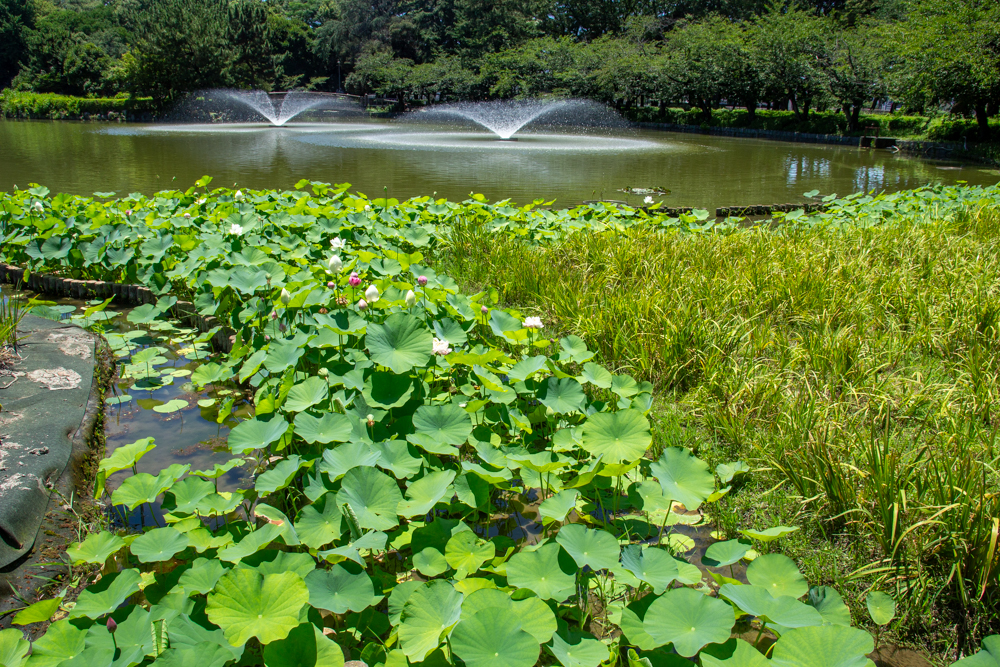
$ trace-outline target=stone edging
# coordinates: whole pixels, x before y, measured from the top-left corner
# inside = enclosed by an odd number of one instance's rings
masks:
[[[25,269],[16,266],[0,263],[0,283],[22,284],[33,291],[49,295],[82,299],[115,297],[119,304],[123,303],[132,305],[155,304],[158,298],[149,288],[140,285],[124,284],[94,280],[81,280],[31,272],[26,284],[23,280]],[[192,303],[187,301],[178,301],[172,309],[172,315],[204,333],[221,324],[217,317],[200,315]],[[234,332],[224,326],[210,339],[214,349],[220,352],[228,352],[232,350]]]

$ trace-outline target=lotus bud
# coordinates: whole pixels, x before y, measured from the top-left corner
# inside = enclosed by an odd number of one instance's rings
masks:
[[[113,618],[109,617],[106,622],[106,626],[109,632],[113,634],[117,628],[117,624]]]
[[[40,201],[35,203],[33,206],[34,210],[38,213],[43,213],[44,211],[44,207],[43,205]]]
[[[283,333],[287,330],[287,327],[284,322],[280,322],[278,326],[279,331]]]
[[[487,306],[483,305],[482,307],[481,305],[481,313],[484,315],[488,314],[489,310]]]
[[[352,287],[356,287],[361,284],[361,280],[356,272],[352,272],[349,278],[349,283]]]
[[[375,422],[374,416],[372,414],[368,414],[367,417],[367,423],[369,427],[373,427]]]
[[[280,295],[280,299],[283,304],[287,306],[291,300],[291,295],[287,289],[283,288]]]
[[[371,206],[367,204],[363,207],[366,212],[371,211]]]
[[[277,319],[278,316],[275,310],[270,313],[270,319],[273,320]]]
[[[357,308],[361,311],[365,311],[368,307],[368,304],[364,299],[360,299],[357,304]]]
[[[318,369],[318,375],[321,377],[327,377],[329,374],[328,368],[322,367]]]
[[[183,217],[186,219],[191,219],[191,217],[192,217],[190,213],[184,213]]]
[[[327,287],[328,289],[332,289],[335,287],[335,283],[331,281],[328,281],[327,283]]]
[[[268,335],[265,335],[264,337],[265,341],[270,341],[271,339],[272,338]]]
[[[413,307],[416,302],[416,298],[415,294],[412,290],[408,290],[404,298],[407,307]]]
[[[524,320],[523,324],[524,328],[535,329],[542,329],[543,325],[541,319],[538,317],[529,317]]]
[[[237,190],[235,194],[234,195],[234,200],[237,201],[243,201],[244,199],[244,195],[241,190]]]
[[[373,283],[365,292],[365,296],[369,303],[374,303],[379,300],[380,294],[378,289]]]
[[[328,270],[333,273],[339,273],[343,267],[343,263],[341,259],[338,255],[334,255],[328,259],[327,264]]]
[[[130,216],[133,214],[133,210],[131,209],[127,209],[125,213],[126,216]]]
[[[422,275],[417,278],[417,283],[422,287],[426,286],[428,281],[427,277],[423,275]]]

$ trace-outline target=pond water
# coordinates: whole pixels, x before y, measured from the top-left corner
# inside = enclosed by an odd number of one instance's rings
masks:
[[[931,161],[881,150],[641,130],[619,130],[614,134],[578,134],[564,127],[532,132],[531,126],[516,135],[517,142],[497,141],[493,135],[467,127],[437,126],[361,118],[271,126],[262,124],[205,125],[117,124],[58,121],[0,121],[0,143],[5,153],[0,165],[0,189],[7,190],[37,182],[54,191],[85,195],[98,191],[150,193],[173,187],[184,189],[206,173],[215,177],[215,185],[237,185],[256,188],[289,188],[301,178],[351,184],[366,195],[404,198],[429,194],[460,200],[477,191],[494,200],[509,198],[523,204],[541,196],[565,206],[593,199],[620,199],[637,205],[643,198],[618,192],[623,188],[663,188],[671,192],[662,199],[666,205],[703,207],[800,202],[804,191],[844,194],[864,190],[899,190],[931,183],[993,184],[1000,180],[1000,172],[982,166]]]

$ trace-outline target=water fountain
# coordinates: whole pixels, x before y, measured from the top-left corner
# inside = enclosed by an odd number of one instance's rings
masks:
[[[258,90],[227,90],[219,92],[221,97],[249,108],[270,122],[274,127],[279,127],[305,111],[324,105],[327,101],[324,97],[315,94],[293,91],[285,93],[277,106],[271,94]]]
[[[548,121],[557,115],[562,116],[563,123],[598,125],[606,127],[625,125],[619,117],[604,106],[582,100],[500,100],[496,101],[455,103],[432,107],[409,115],[412,120],[434,121],[443,117],[462,118],[490,131],[501,141],[516,141],[515,134],[533,122],[543,118]]]

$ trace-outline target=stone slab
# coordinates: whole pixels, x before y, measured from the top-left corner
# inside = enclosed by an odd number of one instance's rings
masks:
[[[73,453],[74,437],[84,423],[94,379],[96,337],[73,324],[47,320],[29,315],[23,319],[19,331],[28,335],[19,350],[20,358],[12,368],[0,374],[0,463],[0,571],[18,561],[32,549],[42,521],[49,507],[50,491],[65,471]]]

